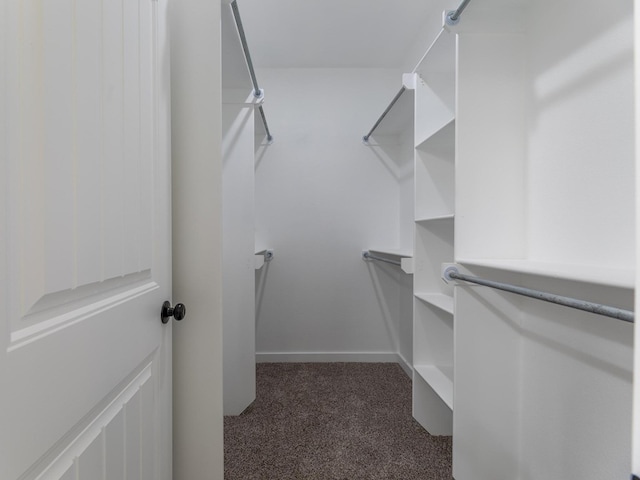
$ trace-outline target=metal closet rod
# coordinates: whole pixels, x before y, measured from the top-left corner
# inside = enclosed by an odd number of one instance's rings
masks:
[[[368,133],[363,137],[363,142],[368,142],[370,136],[377,128],[405,91],[406,87],[402,86],[399,91],[385,110]]]
[[[398,266],[401,266],[401,262],[380,257],[371,254],[367,251],[364,251],[362,255],[364,259],[369,259],[383,262],[391,264]]]
[[[406,90],[407,89],[403,86],[390,103],[389,105],[381,115],[368,133],[363,137],[363,141],[367,143],[370,137]],[[448,25],[454,25],[458,23],[460,16],[471,0],[464,0],[455,11],[448,12],[445,20]],[[411,73],[415,73],[417,66],[416,66]],[[438,35],[442,33],[441,29]]]
[[[271,142],[273,141],[273,137],[270,132],[267,122],[263,107],[261,104],[259,107],[259,112],[267,135],[267,139],[270,143]]]
[[[443,277],[447,280],[455,279],[473,283],[524,296],[580,310],[613,318],[634,324],[634,312],[613,307],[577,299],[540,291],[480,278],[459,273],[457,267],[449,266],[443,271]]]
[[[237,3],[237,0],[233,0],[231,4],[233,15],[239,35],[246,62],[254,89],[254,96],[259,99],[262,95],[262,91],[259,87],[258,83],[248,46],[244,29]],[[259,108],[260,113],[267,136],[268,141],[272,141],[273,137],[270,133],[262,105],[260,105]]]
[[[456,10],[448,13],[446,16],[447,22],[450,25],[455,25],[459,20],[460,16],[471,0],[463,0]]]

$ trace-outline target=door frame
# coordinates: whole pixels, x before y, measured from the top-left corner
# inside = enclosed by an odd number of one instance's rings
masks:
[[[169,33],[171,44],[171,82],[172,100],[171,111],[173,270],[173,301],[185,303],[188,314],[184,321],[173,325],[173,413],[173,475],[174,479],[223,480],[222,341],[222,205],[221,100],[221,0],[183,0],[169,3]]]
[[[640,0],[634,0],[634,12],[635,36],[634,40],[635,98],[635,133],[636,199],[635,205],[636,211],[636,257],[635,261],[636,275],[635,312],[640,312],[640,296],[637,290],[640,283],[640,159],[640,32],[637,27],[640,23]],[[632,473],[640,479],[640,328],[636,322],[634,328],[634,366],[633,389],[634,393],[633,400],[632,447]]]

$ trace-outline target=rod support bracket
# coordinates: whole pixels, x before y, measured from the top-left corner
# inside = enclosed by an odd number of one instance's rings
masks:
[[[458,24],[460,20],[460,17],[453,19],[453,15],[455,14],[455,11],[451,10],[452,11],[446,11],[444,15],[444,23],[448,26],[454,26]]]
[[[365,261],[369,261],[369,255],[370,255],[368,250],[363,250],[362,253],[362,259]]]
[[[441,276],[443,281],[448,284],[450,283],[454,283],[457,281],[450,275],[454,274],[458,274],[459,272],[457,266],[456,266],[452,264],[443,264],[442,267],[442,272]]]

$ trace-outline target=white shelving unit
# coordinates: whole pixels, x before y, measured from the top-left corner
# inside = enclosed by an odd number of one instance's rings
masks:
[[[223,219],[222,257],[223,378],[223,409],[225,415],[238,415],[247,408],[256,397],[255,370],[255,270],[261,268],[265,260],[264,255],[255,255],[263,249],[255,249],[255,177],[254,172],[256,135],[264,136],[264,126],[255,107],[263,101],[254,96],[243,50],[230,5],[223,1],[221,9],[222,61],[222,154],[224,167],[222,179]]]
[[[455,36],[442,29],[416,69],[418,76],[415,91],[415,142],[414,146],[415,192],[414,315],[413,340],[414,361],[413,390],[413,415],[432,435],[450,435],[453,430],[453,391],[454,379],[453,346],[454,310],[453,288],[440,279],[441,264],[454,262],[455,174]]]
[[[633,109],[633,9],[630,1],[614,0],[549,2],[488,0],[469,4],[455,30],[457,34],[455,209],[455,258],[465,272],[485,278],[629,309],[633,309],[635,251]],[[628,478],[630,460],[633,327],[622,322],[486,288],[461,284],[455,288],[455,369],[453,475],[456,479],[492,479]]]
[[[413,94],[414,200],[413,355],[413,416],[432,434],[453,434],[453,476],[460,480],[598,478],[627,478],[631,461],[633,326],[624,322],[472,284],[445,284],[441,279],[442,264],[456,263],[462,272],[497,281],[633,310],[635,279],[635,188],[633,78],[633,8],[627,0],[571,0],[552,4],[530,0],[472,2],[457,25],[441,32],[417,67]]]

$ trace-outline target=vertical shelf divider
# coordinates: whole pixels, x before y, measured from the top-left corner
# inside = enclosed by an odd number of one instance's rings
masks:
[[[415,88],[414,155],[415,194],[414,201],[415,222],[414,226],[413,387],[413,416],[431,435],[451,435],[453,431],[453,398],[454,388],[453,342],[454,310],[453,289],[440,280],[441,263],[454,262],[455,176],[455,35],[443,30],[439,34],[422,61],[416,68],[418,75]]]

